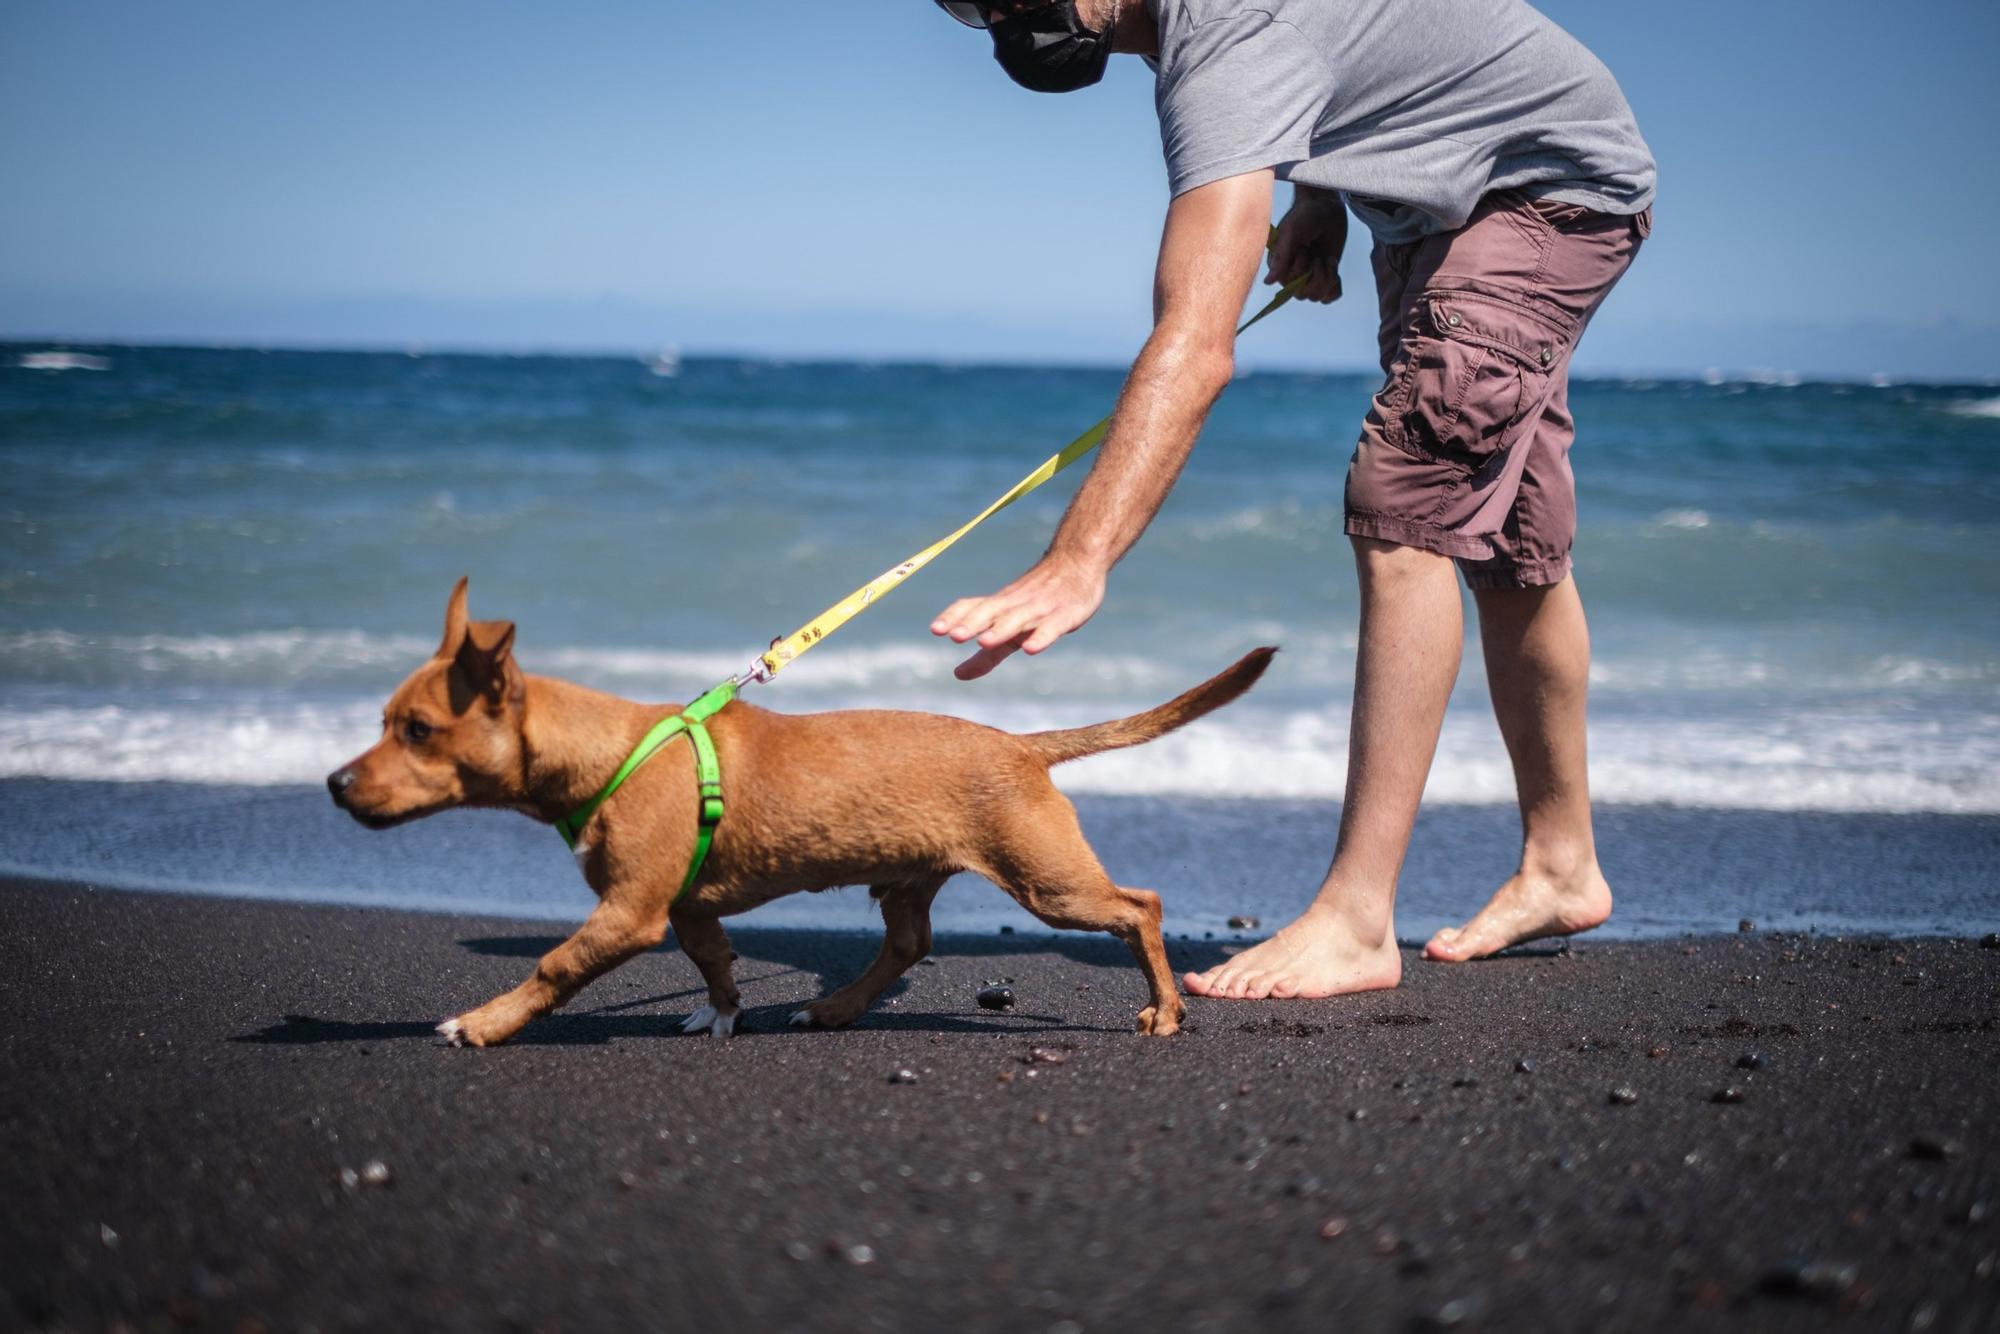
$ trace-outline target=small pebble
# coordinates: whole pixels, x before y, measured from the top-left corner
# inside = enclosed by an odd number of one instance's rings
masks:
[[[1617,1106],[1625,1106],[1634,1104],[1639,1100],[1636,1091],[1627,1086],[1619,1086],[1612,1089],[1608,1096],[1609,1104]]]
[[[1669,1049],[1663,1046],[1653,1046],[1647,1052],[1648,1059],[1664,1059],[1669,1053]]]
[[[1253,930],[1259,928],[1260,920],[1257,916],[1243,915],[1230,916],[1227,923],[1231,930]]]
[[[899,1068],[888,1077],[888,1082],[895,1084],[912,1084],[918,1081],[918,1075],[913,1070],[906,1068]]]
[[[1069,1054],[1059,1049],[1038,1046],[1031,1048],[1023,1062],[1032,1065],[1036,1064],[1059,1065],[1065,1063],[1069,1058]]]
[[[1319,1229],[1319,1236],[1324,1240],[1335,1240],[1344,1235],[1348,1228],[1348,1222],[1344,1217],[1334,1216],[1324,1220]]]
[[[1804,1298],[1827,1302],[1836,1301],[1855,1285],[1857,1273],[1853,1266],[1821,1261],[1790,1260],[1764,1273],[1760,1283],[1762,1290],[1773,1295]]]
[[[1739,1088],[1734,1086],[1728,1086],[1717,1090],[1710,1096],[1710,1102],[1718,1104],[1733,1104],[1742,1103],[1744,1096],[1743,1091]]]
[[[812,1257],[812,1249],[802,1241],[795,1240],[787,1243],[784,1248],[785,1254],[791,1259],[798,1262],[804,1262]]]
[[[1979,942],[1982,948],[2000,950],[2000,932],[1984,935]]]
[[[1929,1135],[1919,1135],[1912,1138],[1908,1146],[1910,1156],[1918,1159],[1935,1161],[1957,1156],[1961,1150],[1961,1146],[1955,1141],[1941,1137]]]
[[[999,929],[999,934],[1004,935],[1012,935],[1016,934],[1015,928],[1010,925],[1002,925]]]
[[[1739,920],[1737,929],[1741,933],[1748,933],[1755,930],[1755,923],[1750,919],[1744,918]]]
[[[374,1159],[367,1162],[361,1170],[361,1180],[366,1184],[378,1186],[389,1184],[392,1178],[390,1168],[381,1159]]]
[[[1986,1200],[1974,1200],[1953,1215],[1951,1221],[1965,1227],[1976,1227],[1986,1222],[1992,1216],[1992,1208]]]
[[[925,966],[937,966],[937,961],[935,957],[927,956],[920,961],[920,965]]]
[[[1737,1058],[1735,1062],[1736,1067],[1743,1070],[1753,1071],[1763,1068],[1765,1061],[1764,1057],[1759,1053],[1753,1051],[1745,1053]]]
[[[1537,1067],[1534,1061],[1528,1058],[1521,1058],[1515,1062],[1514,1069],[1517,1073],[1530,1074],[1534,1073]]]
[[[858,1266],[864,1266],[873,1263],[876,1257],[872,1247],[865,1244],[858,1244],[846,1248],[843,1257],[851,1264]]]
[[[1360,1108],[1356,1108],[1349,1111],[1348,1118],[1351,1122],[1359,1122],[1367,1119],[1367,1110]]]
[[[1476,1076],[1468,1073],[1455,1077],[1453,1081],[1453,1087],[1462,1088],[1473,1088],[1478,1086],[1479,1082]]]
[[[987,986],[976,993],[975,1001],[981,1008],[993,1011],[1004,1011],[1013,1008],[1016,1000],[1011,988],[1001,985]]]
[[[360,1176],[352,1167],[343,1167],[339,1170],[338,1177],[339,1183],[343,1189],[350,1191],[356,1190],[360,1183]]]

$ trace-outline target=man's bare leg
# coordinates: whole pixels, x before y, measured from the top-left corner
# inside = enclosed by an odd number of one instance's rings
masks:
[[[1454,562],[1439,554],[1358,536],[1353,541],[1361,590],[1360,638],[1350,733],[1346,795],[1333,863],[1313,902],[1302,915],[1266,941],[1203,973],[1186,975],[1182,982],[1192,994],[1225,998],[1314,997],[1394,987],[1402,971],[1393,931],[1393,896],[1462,652],[1462,611]]]
[[[1609,917],[1613,900],[1596,859],[1587,778],[1585,727],[1589,642],[1583,607],[1572,578],[1548,587],[1475,590],[1492,703],[1514,767],[1523,825],[1523,848],[1518,870],[1468,924],[1440,931],[1425,947],[1426,958],[1455,962],[1482,957],[1520,942],[1585,931]]]

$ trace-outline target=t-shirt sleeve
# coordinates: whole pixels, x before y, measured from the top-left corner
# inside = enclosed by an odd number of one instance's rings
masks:
[[[1155,96],[1171,193],[1175,196],[1212,181],[1266,167],[1281,167],[1308,159],[1313,131],[1330,94],[1329,75],[1318,54],[1295,28],[1256,9],[1207,21],[1175,37],[1156,84]]]

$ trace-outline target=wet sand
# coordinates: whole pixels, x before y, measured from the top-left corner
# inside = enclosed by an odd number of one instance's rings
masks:
[[[1111,1329],[1140,1320],[1171,1329],[1484,1328],[1996,1329],[2000,1321],[2000,951],[1970,939],[1864,940],[1765,934],[1539,949],[1456,969],[1409,960],[1400,991],[1330,1002],[1192,1003],[1189,1030],[1164,1042],[1129,1035],[1144,989],[1122,946],[1085,937],[953,936],[853,1031],[807,1034],[784,1026],[790,1011],[873,956],[872,935],[738,929],[749,1032],[727,1042],[679,1034],[676,1020],[700,1004],[693,968],[671,949],[635,960],[501,1050],[443,1049],[431,1025],[513,984],[556,937],[545,923],[0,884],[0,1327],[398,1328]],[[973,1002],[982,984],[1009,979],[1017,1007],[994,1014]],[[1176,967],[1206,967],[1223,946],[1173,941]]]

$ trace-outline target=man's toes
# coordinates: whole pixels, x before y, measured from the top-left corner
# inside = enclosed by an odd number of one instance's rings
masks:
[[[1269,988],[1268,995],[1272,998],[1286,999],[1295,997],[1298,993],[1299,987],[1297,980],[1289,976],[1281,976],[1274,981]]]
[[[1447,928],[1440,930],[1427,942],[1423,952],[1425,958],[1441,961],[1460,961],[1464,956],[1461,942],[1464,932],[1459,928]]]
[[[1219,969],[1211,969],[1201,973],[1190,972],[1183,975],[1182,981],[1185,988],[1192,994],[1207,996],[1215,994],[1215,976]]]

